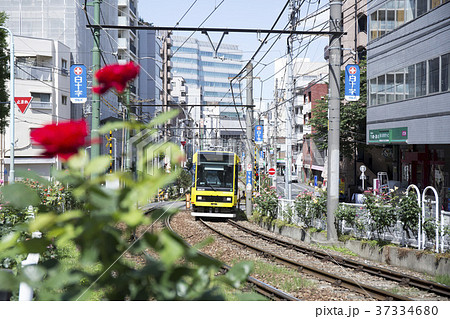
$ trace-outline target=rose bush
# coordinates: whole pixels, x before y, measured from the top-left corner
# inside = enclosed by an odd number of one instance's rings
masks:
[[[100,292],[103,300],[224,300],[223,295],[218,287],[224,284],[237,289],[246,278],[253,267],[247,262],[238,263],[224,275],[216,276],[222,263],[210,259],[198,253],[195,247],[190,247],[174,234],[166,230],[152,232],[153,224],[175,213],[176,209],[159,209],[147,214],[142,213],[150,198],[154,198],[159,189],[174,182],[179,173],[179,164],[183,156],[178,146],[171,143],[155,144],[154,152],[138,159],[137,168],[141,173],[135,180],[130,172],[118,172],[105,174],[110,164],[109,156],[100,156],[90,160],[80,148],[86,144],[85,125],[80,122],[67,122],[68,127],[75,130],[65,140],[60,138],[64,133],[65,124],[53,125],[36,130],[33,139],[45,148],[45,156],[60,156],[66,160],[66,170],[54,172],[55,185],[26,172],[21,177],[30,178],[29,183],[16,183],[2,187],[2,210],[7,208],[9,212],[23,212],[32,207],[37,216],[33,220],[24,219],[0,238],[0,260],[9,260],[32,253],[48,255],[49,249],[69,246],[76,247],[77,254],[71,256],[74,261],[70,266],[63,265],[58,255],[52,255],[35,265],[14,268],[14,273],[0,271],[0,290],[17,292],[20,282],[26,283],[36,291],[35,300],[90,300],[93,292]],[[120,91],[137,71],[113,67],[100,72],[98,79],[102,84],[101,93],[113,86]],[[174,111],[160,115],[148,124],[133,122],[109,123],[98,131],[103,135],[113,129],[147,130],[151,133],[157,133],[158,127],[174,116]],[[166,154],[174,169],[170,172],[151,167],[154,159]],[[69,191],[75,205],[66,206],[62,213],[58,208],[62,193]],[[123,186],[118,189],[105,188],[107,181],[117,181]],[[130,260],[131,256],[140,257],[144,262],[139,268]],[[143,231],[130,242],[130,235],[140,225]],[[41,238],[30,238],[30,234],[36,231],[42,232]],[[47,138],[43,132],[51,132],[52,138]],[[33,183],[33,179],[38,180],[40,184]],[[148,175],[149,170],[155,174]]]

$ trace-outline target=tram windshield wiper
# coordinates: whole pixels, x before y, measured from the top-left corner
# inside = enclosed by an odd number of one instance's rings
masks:
[[[206,181],[205,180],[205,185],[210,187],[214,190],[212,191],[217,191],[213,186]]]

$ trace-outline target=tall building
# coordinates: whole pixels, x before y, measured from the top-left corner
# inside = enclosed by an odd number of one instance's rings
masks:
[[[382,1],[377,0],[368,3],[369,27],[369,40],[367,48],[368,105],[367,112],[367,143],[384,146],[385,162],[389,163],[387,170],[389,179],[399,181],[402,185],[414,184],[423,189],[428,186],[435,187],[445,210],[449,210],[450,184],[450,131],[448,123],[450,123],[450,88],[449,84],[450,74],[449,62],[450,58],[450,3],[443,0],[426,1],[422,0],[401,1],[397,0]]]
[[[194,121],[195,128],[200,142],[199,148],[216,147],[226,148],[238,152],[236,144],[240,144],[240,138],[246,134],[241,128],[246,126],[243,116],[243,110],[239,107],[237,113],[234,106],[226,105],[241,104],[242,94],[236,81],[233,87],[233,93],[230,89],[230,79],[242,70],[242,53],[236,45],[222,43],[216,52],[209,42],[186,37],[172,36],[173,45],[171,49],[173,54],[171,58],[173,75],[183,77],[187,87],[187,105],[202,105],[188,108],[189,115]],[[218,43],[214,43],[215,49]]]

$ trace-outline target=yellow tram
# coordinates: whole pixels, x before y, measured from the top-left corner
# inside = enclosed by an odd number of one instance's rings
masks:
[[[204,151],[198,151],[193,155],[194,181],[191,191],[192,216],[196,217],[217,217],[232,218],[236,217],[236,209],[238,202],[238,182],[239,160],[238,156],[232,152]]]

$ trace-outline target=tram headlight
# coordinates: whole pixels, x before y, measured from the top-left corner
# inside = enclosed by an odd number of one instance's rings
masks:
[[[202,196],[197,196],[197,201],[201,201],[203,199]]]
[[[226,201],[229,202],[233,201],[232,200],[232,197],[226,197]]]

